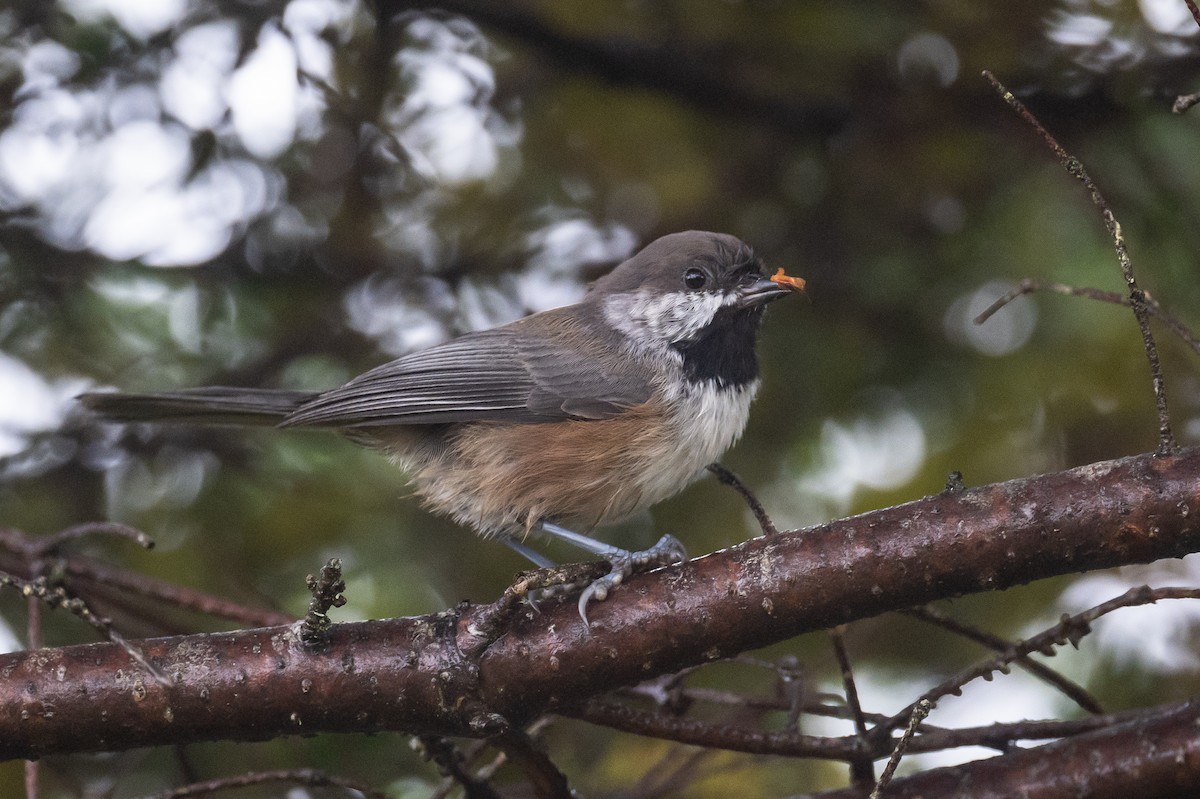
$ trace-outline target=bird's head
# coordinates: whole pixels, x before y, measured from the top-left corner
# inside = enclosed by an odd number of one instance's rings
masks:
[[[651,355],[663,352],[682,359],[689,377],[715,380],[720,384],[740,384],[758,377],[753,347],[765,304],[803,289],[803,280],[768,276],[762,262],[744,242],[727,234],[691,231],[660,237],[593,285],[587,301],[599,303],[605,319],[626,337],[630,349]]]

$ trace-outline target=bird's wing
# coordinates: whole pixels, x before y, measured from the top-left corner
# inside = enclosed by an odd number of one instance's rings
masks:
[[[652,389],[647,375],[617,381],[614,356],[599,340],[569,355],[550,338],[529,334],[520,323],[470,334],[382,365],[306,403],[283,421],[282,426],[372,427],[405,424],[430,424],[485,420],[523,422],[540,422],[567,419],[604,419],[648,399]]]

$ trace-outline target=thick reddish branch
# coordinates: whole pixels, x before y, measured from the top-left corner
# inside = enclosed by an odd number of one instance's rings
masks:
[[[1046,745],[956,767],[935,769],[890,783],[883,795],[890,799],[961,796],[973,799],[1006,799],[1017,796],[1027,799],[1074,799],[1085,796],[1091,799],[1151,799],[1157,797],[1192,797],[1200,795],[1200,702],[1193,701],[1167,707],[1158,716],[1121,724]],[[870,791],[851,788],[818,794],[819,799],[866,799]]]
[[[142,641],[144,653],[174,681],[170,689],[159,686],[114,645],[100,644],[0,655],[0,758],[219,739],[255,740],[296,733],[396,730],[422,734],[487,735],[556,707],[576,705],[597,693],[832,625],[950,596],[1011,586],[1046,576],[1183,555],[1200,548],[1200,449],[1169,457],[1146,455],[924,499],[802,531],[763,538],[631,581],[591,610],[592,631],[584,631],[571,600],[536,614],[523,609],[489,647],[479,637],[492,608],[477,607],[438,616],[334,625],[327,648],[317,654],[302,647],[290,626]]]

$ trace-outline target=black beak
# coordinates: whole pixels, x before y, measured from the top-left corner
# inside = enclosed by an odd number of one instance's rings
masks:
[[[756,282],[738,288],[738,294],[737,307],[745,309],[765,304],[793,293],[793,289],[784,286],[767,278],[760,278]]]

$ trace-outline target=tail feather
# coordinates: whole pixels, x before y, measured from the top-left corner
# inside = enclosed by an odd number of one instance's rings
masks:
[[[233,425],[276,425],[300,405],[317,395],[311,392],[227,387],[204,387],[157,393],[134,394],[112,393],[86,393],[79,396],[80,402],[86,407],[103,416],[116,421],[150,421],[170,423]]]

